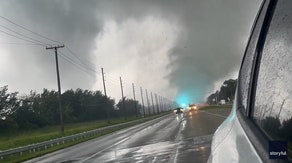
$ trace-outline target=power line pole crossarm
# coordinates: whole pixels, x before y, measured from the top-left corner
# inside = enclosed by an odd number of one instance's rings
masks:
[[[59,72],[58,57],[58,50],[59,48],[63,48],[66,46],[62,45],[58,45],[56,46],[46,47],[46,50],[54,49],[55,51],[56,68],[57,74],[58,91],[59,101],[59,109],[60,119],[61,133],[65,132],[64,131],[63,115],[63,113],[61,101],[61,92],[60,77]]]

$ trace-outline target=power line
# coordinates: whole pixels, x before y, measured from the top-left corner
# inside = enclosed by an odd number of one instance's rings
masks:
[[[67,61],[73,65],[77,67],[75,68],[77,68],[82,71],[86,73],[91,76],[92,76],[96,77],[94,75],[88,72],[89,71],[91,71],[92,72],[92,70],[86,68],[82,65],[80,65],[80,64],[75,62],[74,60],[63,53],[61,52],[59,52],[61,58],[65,59]],[[93,72],[97,72],[95,71],[93,71]]]
[[[37,43],[33,41],[22,38],[12,34],[8,33],[4,31],[0,30],[0,32],[4,33],[5,34],[19,39],[25,41],[35,44],[41,45],[42,46],[46,46],[43,44]]]
[[[1,25],[0,26],[1,27],[9,31],[17,34],[31,40],[39,43],[45,45],[49,45],[51,44],[47,44],[43,42],[30,37],[25,35],[13,30],[8,28],[8,27]]]
[[[75,53],[69,48],[66,46],[67,51],[75,57],[78,61],[75,61],[74,59],[63,53],[60,53],[60,57],[61,57],[70,63],[78,68],[82,71],[88,73],[89,75],[93,75],[88,72],[89,71],[93,72],[99,74],[101,74],[98,72],[93,68],[90,66],[96,67],[94,63],[93,63],[88,60],[85,62]],[[12,37],[14,37],[23,41],[30,42],[28,43],[1,43],[4,44],[25,45],[37,45],[42,46],[49,45],[49,44],[39,40],[16,31],[12,30],[6,26],[0,25],[2,27],[9,31],[14,33],[18,35],[16,35],[12,34],[5,31],[1,30],[0,31],[1,32]],[[15,22],[10,19],[0,15],[0,18],[18,27],[35,35],[42,38],[47,40],[58,44],[62,44],[61,42],[54,40],[50,38],[39,33],[33,31],[24,26],[19,24]],[[112,83],[115,85],[119,85],[115,82],[111,81],[110,77],[109,79],[110,83]],[[125,82],[124,82],[126,85],[124,86],[131,85],[131,83]],[[87,64],[89,63],[90,65]]]
[[[75,67],[82,71],[86,73],[90,76],[91,76],[93,75],[89,73],[83,69],[83,68],[76,64],[72,61],[65,55],[62,55],[60,52],[60,57],[67,61],[67,62],[72,64],[73,65],[78,67]]]
[[[80,58],[78,59],[76,55],[75,58],[77,58],[78,62],[77,62],[72,58],[66,55],[67,56],[66,57],[70,58],[71,61],[80,66],[87,70],[91,71],[95,73],[99,74],[101,73],[97,71],[93,68],[87,65],[86,63],[82,62]],[[65,55],[64,53],[61,54]]]
[[[15,37],[24,41],[27,41],[31,43],[47,46],[45,45],[50,45],[41,41],[25,35],[13,30],[12,30],[5,26],[1,25],[0,26],[8,30],[24,37],[28,39],[25,39],[12,34],[8,33],[4,31],[0,31],[2,32],[13,37]],[[92,66],[95,67],[95,66],[92,62],[88,61],[87,62],[91,64],[91,66],[89,65],[86,63],[75,53],[68,47],[66,45],[66,49],[82,64],[78,64],[76,61],[72,61],[75,60],[67,56],[67,62],[68,60],[68,59],[75,63],[84,68],[88,70],[92,71],[96,73],[98,73],[96,70],[91,67]],[[24,26],[17,23],[5,17],[0,15],[0,19],[1,18],[23,29],[40,37],[55,43],[62,44],[61,42],[54,40],[43,35],[33,31]],[[65,55],[66,54],[63,54],[63,59]]]
[[[13,30],[12,30],[5,26],[1,25],[0,26],[8,30],[24,37],[30,39],[30,40],[25,39],[12,34],[8,33],[4,31],[0,31],[2,32],[13,37],[15,37],[22,40],[37,44],[36,42],[38,42],[40,44],[45,46],[50,44],[45,43],[41,41],[25,35]],[[56,43],[62,44],[61,42],[57,41],[54,40],[38,33],[31,30],[9,19],[5,17],[0,15],[0,19],[1,18],[19,27],[36,35],[43,38]],[[78,55],[72,51],[69,47],[66,47],[67,50],[75,57],[76,57],[79,62],[83,64],[82,68],[83,67],[85,67],[88,65],[78,57]],[[92,71],[97,72],[97,71],[90,67],[89,67],[85,69],[87,69]],[[92,62],[86,61],[89,63],[95,67],[95,66]],[[73,60],[72,58],[71,60]],[[32,40],[34,41],[31,41]]]
[[[22,44],[23,45],[41,45],[43,46],[50,45],[41,41],[28,36],[20,33],[14,30],[12,30],[5,26],[1,25],[0,26],[0,27],[4,28],[9,31],[14,33],[18,35],[16,35],[12,34],[5,31],[1,30],[0,31],[1,32],[5,34],[16,38],[30,43],[32,44],[16,43],[5,43],[7,44],[11,44],[18,45]],[[74,55],[83,65],[78,63],[68,56],[62,53],[60,56],[67,61],[72,64],[76,66],[81,70],[89,74],[90,75],[88,72],[83,70],[83,69],[92,71],[96,73],[98,72],[91,68],[89,68],[75,55]],[[54,42],[59,42],[54,40],[53,40],[35,32],[12,21],[2,16],[0,16],[0,18],[4,19],[9,22],[20,27],[25,30],[37,35],[41,37]],[[73,53],[70,49],[69,52]],[[24,37],[26,38],[23,38]]]
[[[58,41],[56,41],[45,36],[31,30],[19,24],[18,24],[11,20],[5,17],[0,15],[0,19],[1,18],[19,27],[36,35],[43,38],[48,40],[59,44],[64,44]]]
[[[69,47],[64,47],[76,58],[78,58],[76,59],[85,65],[87,65],[87,63],[85,63],[80,57],[79,58],[77,54],[72,51]],[[90,66],[96,67],[96,65],[91,62],[87,60],[86,61],[91,64]]]
[[[11,42],[0,42],[0,44],[4,44],[13,45],[38,45],[39,47],[39,44],[35,43],[25,43]]]
[[[62,54],[69,58],[71,61],[80,66],[87,70],[91,71],[95,73],[99,74],[101,73],[95,70],[95,69],[88,66],[87,64],[80,62],[80,60],[78,60],[79,62],[76,61],[72,58],[67,55],[63,52]]]

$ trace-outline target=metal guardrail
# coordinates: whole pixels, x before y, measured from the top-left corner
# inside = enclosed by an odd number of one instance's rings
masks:
[[[64,144],[66,142],[70,141],[74,141],[88,137],[97,135],[97,134],[103,132],[101,131],[106,131],[112,129],[123,127],[134,124],[138,122],[142,122],[147,121],[144,119],[139,119],[141,120],[137,120],[114,125],[100,128],[97,129],[84,132],[68,136],[54,139],[47,141],[42,142],[21,147],[0,151],[0,160],[3,160],[5,156],[6,157],[12,155],[18,154],[22,155],[25,152],[34,152],[52,147],[56,145]],[[165,116],[163,116],[162,117],[158,117],[159,120],[161,118]]]

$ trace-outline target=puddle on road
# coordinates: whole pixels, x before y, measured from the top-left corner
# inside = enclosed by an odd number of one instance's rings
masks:
[[[153,144],[146,145],[132,148],[120,149],[115,150],[104,153],[102,153],[104,154],[96,159],[99,161],[92,161],[95,162],[109,162],[113,161],[124,162],[138,162],[147,160],[156,159],[153,161],[156,161],[158,156],[159,157],[165,155],[169,155],[173,150],[175,148],[176,144],[168,141],[166,142],[161,142]]]
[[[169,141],[161,142],[137,147],[120,149],[113,149],[109,151],[103,153],[88,161],[91,162],[105,162],[109,163],[114,162],[119,162],[124,163],[133,162],[137,163],[138,162],[169,162],[169,161],[173,162],[174,155],[179,155],[176,159],[177,162],[185,162],[185,158],[191,161],[199,159],[205,160],[207,156],[208,157],[210,149],[210,145],[212,134],[203,136],[182,140],[177,143]]]

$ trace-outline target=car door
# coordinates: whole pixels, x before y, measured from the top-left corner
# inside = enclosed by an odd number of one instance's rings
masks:
[[[291,154],[292,142],[292,1],[286,0],[271,0],[270,2],[266,1],[267,8],[258,37],[254,50],[253,50],[249,56],[249,50],[252,46],[248,46],[242,66],[239,78],[239,83],[238,106],[240,114],[238,114],[239,119],[244,129],[257,152],[264,162],[282,162],[291,161],[292,153]],[[271,144],[281,142],[286,144],[287,157],[273,157],[271,153],[273,145]],[[252,56],[252,60],[252,65],[247,66],[249,77],[245,82],[244,78],[246,57]],[[279,147],[283,147],[283,143],[277,146]],[[254,32],[258,30],[256,26]],[[253,42],[251,37],[250,43]]]

